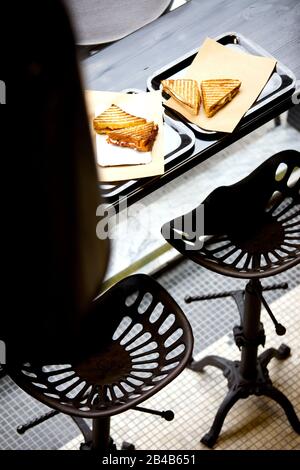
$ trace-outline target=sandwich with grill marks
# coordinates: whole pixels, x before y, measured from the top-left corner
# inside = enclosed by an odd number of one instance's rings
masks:
[[[93,125],[96,132],[100,134],[106,134],[111,131],[123,128],[127,128],[147,123],[146,119],[132,115],[126,112],[113,103],[111,106],[102,113],[93,119]]]
[[[161,83],[164,91],[172,97],[184,107],[188,111],[193,115],[197,115],[199,111],[201,98],[199,89],[198,84],[196,80],[188,79],[168,79],[166,80],[162,80]]]
[[[201,82],[202,98],[205,112],[208,117],[212,117],[222,108],[235,97],[239,90],[241,85],[241,81],[237,79],[214,79],[212,80],[205,80]]]
[[[107,138],[107,142],[111,144],[117,145],[123,147],[127,147],[143,152],[147,152],[151,150],[153,146],[154,141],[158,132],[158,125],[152,121],[142,124],[109,132]]]

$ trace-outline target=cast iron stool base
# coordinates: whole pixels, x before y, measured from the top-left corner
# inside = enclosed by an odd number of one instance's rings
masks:
[[[213,447],[217,440],[226,416],[235,403],[240,399],[244,399],[252,395],[264,395],[276,401],[284,410],[293,429],[300,435],[300,422],[291,403],[285,395],[274,387],[269,377],[267,366],[270,360],[274,357],[280,360],[286,359],[290,354],[290,348],[283,343],[279,349],[271,348],[258,355],[258,345],[265,345],[265,334],[263,326],[260,320],[261,312],[261,301],[263,300],[266,309],[273,320],[277,334],[285,334],[285,328],[279,324],[261,294],[262,290],[271,290],[287,286],[278,284],[264,289],[258,279],[253,279],[248,282],[244,291],[234,291],[221,294],[218,296],[226,296],[230,295],[234,298],[240,314],[241,324],[233,329],[235,342],[241,351],[241,361],[230,361],[218,356],[208,356],[199,361],[191,361],[188,367],[192,370],[202,372],[205,366],[210,365],[221,369],[228,382],[229,390],[219,409],[209,432],[202,437],[201,442],[209,447]]]
[[[228,386],[229,390],[220,407],[216,415],[210,430],[202,437],[201,442],[207,446],[212,448],[216,442],[221,431],[222,426],[227,414],[236,402],[240,399],[244,399],[252,395],[260,396],[264,395],[274,400],[283,408],[288,419],[293,429],[300,435],[300,422],[291,403],[287,397],[275,387],[273,386],[268,373],[267,365],[273,357],[280,360],[286,359],[290,354],[290,348],[283,343],[278,349],[272,348],[268,349],[258,356],[257,363],[257,374],[255,378],[251,380],[247,380],[243,378],[240,372],[240,361],[231,361],[221,357],[212,355],[204,358],[198,361],[194,361],[188,366],[192,371],[202,372],[207,365],[216,367],[221,370],[228,381]]]
[[[114,441],[110,436],[110,418],[94,418],[92,421],[92,430],[84,418],[71,415],[70,416],[81,432],[84,440],[80,445],[79,450],[85,450],[94,451],[99,453],[116,451],[117,447]],[[19,434],[23,434],[30,429],[61,413],[57,410],[52,410],[38,417],[37,417],[23,425],[18,426],[17,431]],[[135,447],[133,444],[123,441],[121,448],[121,450],[134,451]]]
[[[82,451],[87,451],[85,450],[92,451],[94,450],[92,444],[92,442],[84,442],[80,444],[80,450]],[[132,444],[125,441],[123,441],[121,448],[121,450],[133,451],[135,450],[135,446]],[[111,437],[108,448],[104,451],[107,452],[113,452],[118,450],[116,445],[113,439]]]
[[[76,418],[75,422],[76,422],[82,433],[84,438],[84,442],[80,444],[80,450],[87,450],[99,453],[100,454],[106,452],[112,452],[117,450],[117,447],[113,440],[110,436],[110,416],[105,418],[94,418],[93,421],[92,430],[89,429],[86,424],[82,427],[81,423],[86,421],[82,418]],[[122,444],[121,450],[126,450],[131,451],[135,450],[134,445],[124,441]],[[88,428],[88,431],[85,430]]]

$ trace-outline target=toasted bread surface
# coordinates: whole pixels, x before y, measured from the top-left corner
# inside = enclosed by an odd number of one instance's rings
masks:
[[[143,118],[135,116],[126,112],[116,105],[112,104],[111,106],[98,116],[94,118],[93,122],[94,128],[97,133],[106,134],[112,130],[134,126],[146,123],[146,120]]]
[[[214,115],[230,101],[231,101],[238,92],[241,85],[241,81],[237,79],[215,79],[213,80],[205,80],[201,82],[201,86],[202,98],[205,112],[208,117],[212,117]]]
[[[165,91],[188,110],[192,115],[197,115],[199,111],[201,98],[199,89],[198,84],[196,80],[188,79],[168,79],[161,82],[164,91]]]
[[[128,128],[119,129],[108,133],[107,140],[109,143],[121,146],[132,148],[141,151],[146,152],[151,150],[153,146],[154,141],[158,132],[158,126],[153,122],[149,122]]]

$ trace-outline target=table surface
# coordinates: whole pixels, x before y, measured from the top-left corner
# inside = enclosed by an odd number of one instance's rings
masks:
[[[123,39],[105,47],[96,54],[83,61],[86,85],[92,89],[103,90],[120,90],[133,87],[145,89],[147,77],[166,64],[195,48],[199,47],[207,36],[214,37],[229,31],[235,31],[240,33],[259,44],[292,70],[298,79],[300,76],[300,0],[274,0],[270,1],[252,0],[191,0],[190,2],[174,11],[162,16],[157,20]]]
[[[157,20],[121,40],[101,48],[98,52],[82,60],[82,65],[85,87],[96,90],[121,90],[129,88],[135,88],[145,90],[147,78],[163,66],[192,50],[200,46],[206,37],[215,37],[226,32],[237,32],[256,42],[294,72],[296,77],[300,78],[300,0],[253,1],[249,0],[191,0],[190,2],[174,11],[162,16]],[[242,130],[237,130],[202,155],[202,159],[198,157],[204,149],[201,140],[197,138],[194,151],[187,160],[186,164],[179,168],[171,174],[166,174],[162,184],[182,173],[195,165],[196,158],[198,163],[245,135],[290,107],[291,101],[256,120]],[[140,193],[132,202],[141,198],[144,194]]]

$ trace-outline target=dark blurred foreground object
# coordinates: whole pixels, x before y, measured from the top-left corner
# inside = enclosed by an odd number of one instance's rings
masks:
[[[121,281],[97,299],[92,301],[99,291],[106,267],[108,255],[107,243],[96,238],[96,208],[100,202],[93,151],[75,56],[75,49],[70,26],[65,13],[58,1],[50,0],[36,4],[30,3],[20,13],[25,26],[20,25],[22,38],[22,52],[12,80],[15,89],[10,102],[20,109],[12,121],[18,132],[13,151],[17,164],[17,173],[23,180],[23,185],[17,184],[17,194],[22,200],[22,206],[18,213],[20,236],[13,248],[17,260],[16,269],[20,283],[12,282],[16,294],[11,300],[10,308],[3,312],[5,321],[4,329],[8,358],[7,371],[17,384],[33,397],[53,408],[53,411],[18,428],[20,433],[49,418],[59,411],[70,415],[83,433],[86,442],[81,448],[101,451],[115,448],[109,432],[110,416],[132,408],[136,410],[159,415],[168,421],[173,419],[172,410],[158,411],[136,406],[169,383],[182,371],[191,354],[193,342],[191,329],[182,311],[165,290],[154,280],[144,275],[135,275]],[[93,430],[89,429],[84,418],[93,418]]]
[[[59,0],[46,0],[42,2],[21,2],[17,7],[17,16],[14,7],[5,5],[3,18],[15,24],[9,50],[10,64],[6,69],[8,121],[10,125],[10,139],[5,159],[11,166],[6,176],[8,180],[5,206],[9,204],[9,222],[4,226],[9,235],[8,247],[4,247],[10,258],[5,269],[5,276],[8,286],[6,294],[9,306],[1,311],[0,338],[6,341],[8,362],[33,359],[68,360],[78,353],[78,337],[91,301],[99,293],[108,260],[108,243],[96,238],[96,208],[101,202],[97,181],[96,169],[89,128],[76,58],[76,50],[73,36],[67,15]],[[17,59],[12,60],[12,52],[18,49]]]
[[[74,23],[76,34],[76,43],[79,45],[92,45],[110,42],[120,39],[158,18],[167,9],[169,5],[173,3],[172,0],[75,0],[63,0],[66,6]]]

